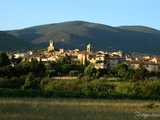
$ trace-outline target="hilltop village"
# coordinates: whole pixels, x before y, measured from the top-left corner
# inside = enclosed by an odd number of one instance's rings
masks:
[[[159,72],[160,70],[160,58],[155,58],[157,57],[152,58],[148,56],[146,57],[132,58],[127,55],[125,55],[122,51],[114,52],[108,52],[102,51],[92,52],[92,48],[91,44],[88,44],[85,51],[80,51],[79,49],[69,50],[65,50],[62,48],[58,50],[55,49],[54,42],[53,40],[50,40],[49,45],[46,51],[41,52],[37,52],[31,51],[24,53],[20,53],[14,54],[14,57],[17,58],[22,58],[22,61],[30,61],[35,60],[44,62],[46,67],[50,67],[50,63],[52,62],[56,62],[59,58],[63,58],[70,62],[78,62],[83,65],[84,65],[88,62],[93,64],[96,69],[102,69],[113,68],[117,66],[117,64],[121,63],[122,62],[126,64],[129,68],[136,69],[138,68],[140,63],[143,62],[144,65],[148,71]]]
[[[101,51],[93,52],[91,43],[86,46],[86,50],[81,50],[77,49],[71,50],[57,49],[55,45],[53,40],[50,40],[49,45],[46,49],[34,51],[30,51],[25,53],[19,53],[8,56],[4,52],[0,53],[1,58],[0,67],[0,87],[2,92],[1,96],[4,97],[8,96],[11,97],[15,96],[16,97],[49,97],[56,98],[54,97],[75,98],[107,98],[120,99],[124,98],[133,99],[160,99],[160,59],[155,57],[142,57],[132,58],[125,54],[121,51],[109,52]]]

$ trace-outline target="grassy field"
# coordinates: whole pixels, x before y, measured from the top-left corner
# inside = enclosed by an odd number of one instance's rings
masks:
[[[145,119],[146,120],[159,120],[160,118],[160,102],[158,101],[153,101],[131,100],[113,100],[85,99],[59,99],[33,98],[0,98],[0,120],[134,120],[138,119],[141,120]]]

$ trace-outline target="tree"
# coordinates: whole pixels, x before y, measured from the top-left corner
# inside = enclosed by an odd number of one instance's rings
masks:
[[[61,72],[62,74],[62,69],[63,71],[62,66],[59,62],[55,62],[51,63],[51,68],[49,69],[54,70],[56,71],[56,75],[60,74]]]
[[[46,70],[46,69],[43,63],[41,62],[39,62],[35,60],[31,61],[33,62],[26,62],[22,63],[17,67],[21,68],[22,72],[22,75],[25,75],[29,73],[30,72],[31,72],[36,76],[40,76],[41,77],[45,76]]]
[[[127,65],[123,63],[119,63],[116,67],[117,74],[121,77],[124,77],[128,69],[128,66]]]
[[[70,71],[75,70],[79,71],[80,73],[81,69],[81,66],[79,66],[73,63],[69,64],[63,64],[62,66],[62,70],[64,71],[61,71],[65,74],[69,74]]]
[[[133,79],[135,74],[135,70],[131,69],[128,69],[126,72],[125,77],[124,75],[125,79]]]
[[[11,66],[4,66],[6,67],[1,67],[0,70],[0,77],[4,77],[11,78],[12,77]]]
[[[117,72],[116,73],[116,68],[110,68],[106,71],[108,71],[108,76],[111,77],[116,76]]]
[[[7,55],[5,54],[7,53],[1,52],[0,55],[0,67],[4,67],[10,64],[10,61]]]
[[[91,64],[87,66],[84,70],[84,74],[92,77],[95,77],[97,71],[94,66],[95,65]]]
[[[25,82],[25,83],[22,87],[22,89],[27,89],[31,88],[31,81],[33,81],[34,77],[34,75],[30,72],[28,76],[26,77]]]
[[[62,69],[64,71],[61,71],[65,74],[70,74],[68,73],[72,70],[75,70],[75,66],[72,64],[63,64]]]
[[[107,75],[108,71],[107,69],[98,69],[99,75],[101,77]],[[97,74],[98,74],[98,73],[97,72]]]
[[[56,70],[52,69],[54,70],[46,70],[46,74],[49,78],[54,76],[58,74],[57,73]]]
[[[146,76],[147,78],[148,71],[145,67],[143,62],[142,61],[139,65],[139,69],[138,67],[135,71],[134,81],[143,80],[145,80]]]
[[[76,70],[71,70],[69,73],[70,76],[78,76],[80,72]]]
[[[35,76],[30,72],[28,76],[26,77],[24,85],[23,84],[22,89],[40,89],[40,79],[39,78],[35,78]]]

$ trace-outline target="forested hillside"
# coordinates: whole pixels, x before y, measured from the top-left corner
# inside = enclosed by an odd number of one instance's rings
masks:
[[[19,51],[28,50],[32,48],[32,44],[28,42],[26,42],[20,38],[14,36],[6,33],[5,32],[1,32],[0,30],[0,51]]]
[[[32,43],[32,45],[37,45],[42,48],[47,47],[48,43],[50,39],[53,39],[57,48],[73,49],[77,48],[82,49],[86,49],[86,45],[90,43],[92,46],[94,51],[100,50],[111,51],[121,50],[128,54],[131,53],[135,52],[140,53],[159,54],[160,48],[159,46],[160,42],[160,31],[152,28],[141,26],[129,26],[113,27],[101,24],[87,22],[81,21],[69,21],[71,22],[58,23],[54,24],[42,25],[37,26],[23,29],[19,30],[6,31],[7,33],[15,36],[23,40],[23,41]],[[6,44],[8,44],[7,41]]]

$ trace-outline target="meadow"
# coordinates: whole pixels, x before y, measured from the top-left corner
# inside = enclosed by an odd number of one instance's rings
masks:
[[[144,100],[131,100],[127,99],[123,100],[93,99],[81,99],[51,98],[0,98],[0,119],[3,120],[57,120],[137,120],[135,119],[144,120],[142,119],[149,120],[159,120],[160,118],[160,102],[158,101]]]

